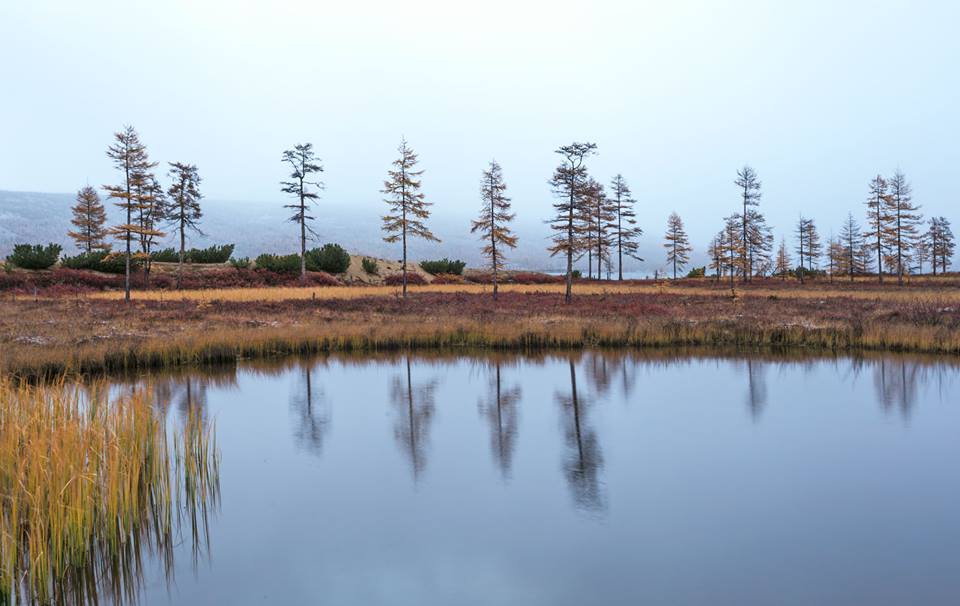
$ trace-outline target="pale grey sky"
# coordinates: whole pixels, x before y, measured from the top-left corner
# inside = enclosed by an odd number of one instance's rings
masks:
[[[551,200],[546,181],[558,159],[551,150],[577,139],[597,142],[600,153],[589,166],[604,183],[617,171],[625,174],[640,202],[642,226],[658,242],[671,210],[681,213],[699,250],[736,205],[735,170],[746,162],[754,166],[764,183],[763,207],[779,235],[790,228],[801,210],[815,217],[826,234],[852,209],[860,217],[869,177],[903,168],[926,212],[953,215],[960,199],[955,176],[960,162],[959,2],[953,1],[564,1],[412,2],[225,1],[3,0],[0,11],[0,189],[63,192],[116,180],[104,152],[113,132],[129,122],[139,130],[154,159],[198,163],[208,198],[280,201],[281,151],[299,142],[313,141],[326,167],[324,205],[370,206],[372,220],[381,211],[380,184],[402,134],[421,155],[426,191],[438,215],[469,216],[476,210],[478,174],[492,156],[501,162],[520,216],[535,221],[547,217]]]

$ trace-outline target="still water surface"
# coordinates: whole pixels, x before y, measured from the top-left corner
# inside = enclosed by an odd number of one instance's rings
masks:
[[[187,540],[177,550],[172,581],[148,562],[141,604],[420,604],[960,604],[960,370],[952,363],[891,356],[862,359],[822,359],[587,352],[557,356],[324,358],[266,364],[149,379],[168,402],[171,420],[195,406],[215,425],[222,457],[220,508],[209,520],[209,552],[196,559]]]

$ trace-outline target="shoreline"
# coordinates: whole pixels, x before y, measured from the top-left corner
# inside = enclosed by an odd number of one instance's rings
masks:
[[[416,350],[449,351],[478,350],[531,352],[593,348],[649,349],[677,347],[795,349],[813,353],[906,352],[954,357],[960,352],[960,291],[851,291],[847,293],[808,289],[768,294],[766,287],[738,289],[742,296],[732,297],[729,290],[643,286],[627,292],[579,292],[568,306],[557,293],[537,287],[502,291],[498,303],[487,294],[429,287],[414,292],[407,302],[383,293],[346,296],[343,287],[322,292],[333,296],[291,298],[289,294],[258,288],[233,301],[222,291],[206,291],[204,298],[136,299],[130,304],[94,297],[0,301],[0,372],[27,377],[72,373],[95,374],[204,365],[300,354]]]

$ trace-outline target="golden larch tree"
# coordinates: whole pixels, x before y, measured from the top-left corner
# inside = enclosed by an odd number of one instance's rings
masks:
[[[85,253],[90,253],[96,250],[108,250],[110,247],[106,240],[109,232],[105,226],[107,219],[105,209],[95,189],[87,186],[77,192],[76,205],[71,208],[73,215],[71,223],[76,227],[76,231],[68,231],[68,236],[75,240],[77,247]]]
[[[140,240],[143,229],[134,214],[140,211],[142,200],[142,195],[146,175],[157,164],[150,162],[146,147],[140,140],[138,133],[132,126],[128,125],[114,135],[114,143],[108,147],[107,155],[113,162],[115,168],[121,172],[122,179],[119,184],[103,186],[109,198],[116,200],[114,204],[124,212],[124,222],[111,227],[110,233],[124,245],[125,273],[124,287],[125,291],[125,301],[130,301],[132,244],[136,240]]]
[[[413,237],[435,242],[441,241],[426,227],[425,220],[429,218],[432,203],[425,201],[425,196],[421,191],[421,177],[423,170],[417,170],[418,156],[408,145],[404,138],[398,147],[399,157],[393,163],[394,169],[388,171],[388,178],[384,183],[383,195],[389,209],[388,213],[382,217],[382,228],[385,234],[384,241],[388,243],[400,242],[402,246],[402,296],[405,301],[407,294],[407,271],[408,240]]]

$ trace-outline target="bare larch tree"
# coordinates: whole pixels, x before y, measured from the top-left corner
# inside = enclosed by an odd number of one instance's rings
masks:
[[[632,198],[630,188],[622,175],[618,174],[611,180],[609,198],[615,213],[615,225],[611,234],[616,243],[618,260],[618,280],[623,281],[623,255],[642,261],[638,254],[638,238],[643,232],[636,224],[634,205],[636,201]]]
[[[741,169],[737,171],[737,179],[733,182],[741,189],[742,209],[741,217],[742,225],[742,236],[741,240],[743,281],[748,281],[752,277],[751,256],[752,247],[750,235],[751,216],[750,211],[752,207],[758,206],[761,195],[761,183],[754,169],[747,164]]]
[[[84,252],[90,253],[96,250],[107,250],[111,247],[106,242],[108,232],[105,226],[107,218],[105,209],[95,189],[87,186],[77,192],[76,205],[72,207],[73,217],[70,222],[76,227],[76,231],[68,231],[68,236],[75,240],[77,247]]]
[[[398,148],[399,158],[393,162],[394,169],[387,172],[389,177],[384,183],[384,189],[380,192],[386,195],[385,201],[389,208],[388,214],[382,217],[382,228],[385,234],[384,241],[388,243],[402,242],[402,296],[405,301],[407,294],[407,267],[408,239],[414,237],[436,242],[440,241],[426,226],[424,221],[429,218],[432,204],[425,200],[425,195],[420,191],[422,170],[416,170],[418,159],[417,155],[407,144],[403,138]]]
[[[930,244],[930,251],[932,262],[933,274],[937,276],[938,264],[942,273],[946,273],[955,250],[955,240],[950,226],[950,222],[944,217],[932,217],[929,222],[929,228],[926,236]]]
[[[319,192],[323,190],[324,186],[323,182],[312,176],[323,172],[323,168],[315,154],[312,143],[296,144],[293,149],[285,150],[282,154],[281,161],[289,165],[291,170],[290,181],[281,181],[281,191],[295,198],[295,202],[283,206],[294,211],[287,221],[298,224],[300,232],[300,282],[306,282],[306,245],[308,232],[316,234],[307,223],[316,219],[308,213],[309,208],[319,200]]]
[[[855,275],[865,273],[866,269],[863,265],[863,257],[860,253],[863,249],[865,245],[862,228],[855,219],[852,213],[849,213],[847,219],[842,228],[839,241],[842,248],[843,266],[847,274],[850,281],[853,282]]]
[[[689,256],[692,250],[688,237],[684,229],[682,220],[676,212],[672,212],[668,220],[668,224],[666,233],[664,246],[667,251],[667,263],[672,265],[673,280],[676,280],[678,269],[682,269],[689,261]]]
[[[919,214],[919,207],[912,202],[912,189],[905,176],[901,171],[897,171],[889,181],[889,193],[886,199],[886,213],[890,218],[890,227],[885,233],[888,248],[890,255],[889,265],[895,269],[899,285],[903,285],[903,277],[906,269],[905,262],[918,235],[918,227],[923,216]]]
[[[583,252],[585,229],[584,188],[587,182],[587,171],[584,164],[585,158],[596,152],[596,143],[574,143],[559,148],[555,151],[564,158],[563,162],[557,167],[549,183],[557,200],[552,204],[556,215],[548,222],[553,233],[552,246],[548,249],[552,256],[563,254],[566,258],[565,301],[570,304],[572,296],[573,263]]]
[[[866,201],[867,211],[867,219],[869,230],[863,234],[868,243],[867,247],[876,253],[878,280],[883,283],[883,271],[886,254],[885,244],[890,227],[890,216],[888,212],[888,184],[884,176],[878,175],[869,182],[869,193]]]
[[[493,159],[482,175],[480,189],[482,203],[478,219],[472,221],[471,233],[480,233],[481,239],[485,244],[482,253],[490,262],[494,300],[498,299],[498,274],[504,265],[504,248],[514,249],[517,245],[517,236],[513,235],[508,225],[516,216],[511,211],[511,199],[505,195],[507,187],[503,179],[501,166]]]
[[[201,178],[195,165],[176,162],[171,162],[168,174],[172,182],[167,192],[169,201],[167,218],[173,225],[179,236],[179,247],[177,281],[177,289],[182,288],[183,267],[185,258],[186,244],[186,232],[190,230],[202,234],[198,224],[203,215],[200,203],[202,196],[199,190]]]

